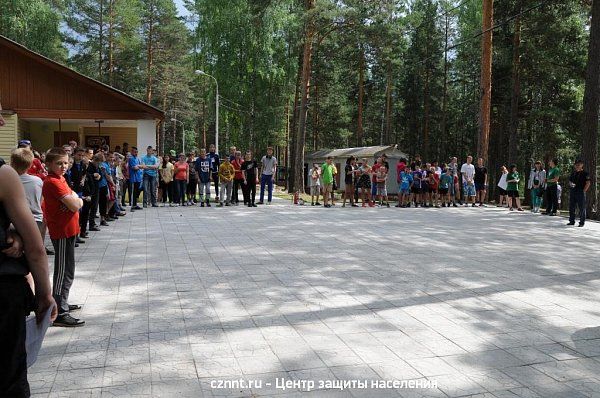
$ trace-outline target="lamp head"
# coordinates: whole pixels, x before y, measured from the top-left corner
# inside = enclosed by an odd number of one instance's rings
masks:
[[[200,70],[195,70],[195,74],[200,75],[205,75],[206,73],[204,71]]]

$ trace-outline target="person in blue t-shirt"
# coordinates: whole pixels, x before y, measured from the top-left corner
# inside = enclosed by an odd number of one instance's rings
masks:
[[[214,144],[210,144],[209,150],[208,157],[210,161],[210,166],[212,175],[211,176],[212,181],[214,181],[215,189],[215,197],[216,201],[219,201],[219,181],[218,172],[220,164],[220,158],[218,153],[216,153],[216,148]]]
[[[209,157],[207,157],[206,150],[203,148],[201,148],[199,157],[195,161],[195,168],[198,175],[199,191],[201,207],[205,206],[210,207],[210,184],[212,177],[211,161]]]
[[[158,171],[159,163],[158,159],[154,154],[152,146],[147,146],[147,154],[141,158],[141,164],[144,165],[143,172],[143,187],[144,191],[143,200],[143,207],[150,205],[153,207],[158,207],[157,200],[157,193]]]
[[[411,195],[410,202],[413,202],[417,208],[421,202],[421,194],[423,174],[419,165],[415,165],[415,169],[412,173],[413,181],[411,185]],[[410,203],[408,205],[410,208]]]
[[[130,199],[131,211],[142,210],[142,208],[137,203],[141,189],[141,185],[143,180],[143,170],[145,166],[142,164],[138,156],[138,151],[137,147],[131,147],[131,155],[128,161],[128,165],[130,176],[130,193],[132,193],[132,198]]]
[[[410,198],[411,186],[413,182],[413,178],[412,173],[410,167],[406,167],[400,174],[400,178],[399,197],[398,205],[395,207],[406,207],[409,203]]]

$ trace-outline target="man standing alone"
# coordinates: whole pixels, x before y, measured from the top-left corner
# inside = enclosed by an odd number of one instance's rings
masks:
[[[261,175],[260,200],[258,204],[264,204],[264,196],[265,186],[269,187],[268,188],[268,204],[271,204],[272,198],[273,186],[278,166],[276,157],[273,156],[273,148],[268,146],[267,151],[267,155],[263,156],[261,160]]]
[[[570,196],[569,207],[569,222],[567,225],[575,225],[576,208],[579,208],[580,221],[578,225],[580,227],[584,226],[586,218],[586,194],[591,184],[590,176],[583,168],[583,161],[578,159],[575,163],[575,169],[569,177]]]

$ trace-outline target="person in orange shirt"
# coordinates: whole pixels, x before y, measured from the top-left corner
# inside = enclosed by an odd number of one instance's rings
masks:
[[[42,191],[44,202],[43,211],[53,245],[56,253],[54,263],[53,286],[53,295],[58,307],[58,316],[54,322],[54,326],[73,327],[83,326],[85,322],[70,315],[70,311],[75,310],[79,306],[70,306],[68,302],[69,292],[74,279],[75,267],[75,259],[74,252],[76,238],[80,231],[79,220],[79,211],[83,205],[83,201],[68,185],[64,177],[69,165],[69,157],[63,148],[53,148],[46,156],[46,163],[50,172],[44,183]]]

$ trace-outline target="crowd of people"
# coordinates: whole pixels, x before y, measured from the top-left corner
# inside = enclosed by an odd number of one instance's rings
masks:
[[[2,334],[0,348],[4,353],[0,366],[9,370],[0,380],[1,391],[28,391],[24,345],[24,315],[34,310],[39,321],[50,308],[54,326],[81,327],[86,323],[73,315],[82,306],[69,303],[69,293],[75,277],[75,247],[85,243],[90,231],[96,231],[130,212],[161,206],[211,206],[211,192],[214,188],[216,206],[258,205],[272,202],[278,163],[270,147],[258,162],[249,151],[244,153],[231,146],[229,155],[221,158],[212,145],[206,150],[178,155],[173,151],[158,157],[149,146],[144,156],[139,156],[137,148],[124,144],[112,151],[106,146],[99,148],[82,148],[75,142],[41,153],[34,152],[28,140],[22,140],[12,153],[9,168],[0,159],[0,294],[2,299],[12,304],[1,315]],[[488,171],[481,158],[474,164],[471,156],[460,166],[455,156],[443,164],[423,162],[417,154],[411,163],[402,158],[396,166],[398,189],[396,207],[430,207],[485,206],[489,182]],[[372,166],[367,159],[348,158],[343,170],[344,186],[342,206],[360,207],[391,207],[388,192],[390,165],[386,156],[382,154]],[[531,193],[531,212],[539,213],[545,201],[545,215],[557,215],[560,195],[560,171],[554,158],[546,171],[541,161],[533,162],[526,185]],[[322,165],[314,164],[308,174],[312,205],[330,208],[335,206],[337,168],[330,156]],[[586,218],[585,194],[592,183],[581,161],[577,161],[568,181],[570,190],[570,216],[568,225],[574,225],[577,209],[580,217],[579,226],[584,226]],[[510,210],[523,211],[519,197],[519,185],[524,178],[514,164],[503,168],[498,185],[500,196],[497,206],[507,206]],[[48,279],[47,254],[54,254],[54,270],[51,287]],[[54,250],[44,250],[43,243],[48,232]],[[260,185],[260,201],[255,203],[256,185]],[[7,189],[21,184],[22,189]]]
[[[398,190],[396,207],[430,207],[485,206],[489,184],[489,173],[481,157],[474,165],[472,156],[467,156],[465,164],[459,165],[456,157],[452,157],[448,163],[439,164],[435,161],[423,162],[417,154],[411,164],[405,159],[400,159],[396,166],[396,171]],[[347,158],[343,173],[345,186],[342,207],[346,206],[347,201],[351,207],[359,207],[358,203],[362,200],[362,207],[390,206],[387,187],[390,173],[390,166],[387,156],[383,153],[371,167],[367,158],[358,159],[353,157]],[[531,212],[539,214],[545,197],[545,215],[556,216],[559,208],[562,189],[559,182],[561,173],[556,159],[550,159],[547,172],[541,161],[531,161],[531,168],[526,186],[531,194]],[[311,205],[320,206],[319,198],[323,199],[323,206],[328,208],[335,205],[336,176],[339,172],[331,156],[322,165],[314,164],[309,172]],[[583,161],[577,160],[568,181],[570,190],[569,210],[570,216],[569,225],[574,225],[577,210],[580,217],[579,227],[583,227],[586,220],[586,203],[585,195],[591,184],[589,175],[583,168]],[[501,176],[497,184],[499,193],[497,207],[507,207],[511,211],[523,211],[520,200],[520,181],[526,177],[517,170],[517,165],[501,166]]]

